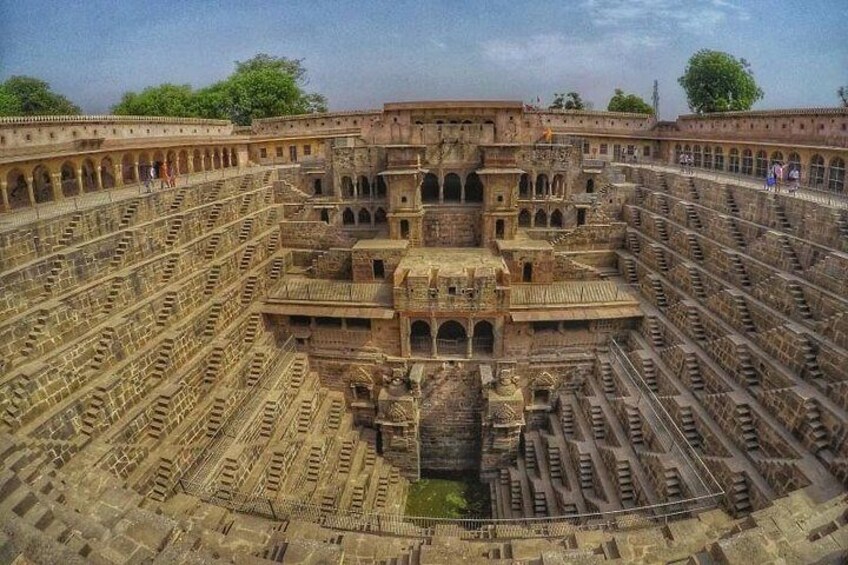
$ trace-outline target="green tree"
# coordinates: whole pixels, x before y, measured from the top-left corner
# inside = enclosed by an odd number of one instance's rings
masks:
[[[236,73],[246,72],[256,70],[265,69],[269,69],[290,75],[295,81],[304,85],[308,83],[306,76],[306,71],[302,63],[304,59],[291,59],[284,57],[276,57],[263,53],[259,53],[249,60],[241,62],[236,61]]]
[[[231,119],[230,111],[231,103],[229,93],[227,92],[226,83],[222,81],[209,86],[195,92],[193,99],[193,110],[192,115],[210,119]]]
[[[165,116],[177,117],[194,115],[195,109],[194,95],[189,85],[177,85],[165,83],[158,86],[148,87],[139,93],[131,92],[124,93],[120,103],[112,107],[112,113],[118,115]]]
[[[653,114],[654,112],[653,108],[640,97],[634,94],[625,94],[623,90],[616,88],[607,108],[608,111]]]
[[[240,125],[249,125],[253,119],[285,115],[315,112],[325,112],[327,108],[325,97],[317,93],[306,93],[303,87],[307,84],[306,72],[301,60],[277,57],[261,53],[248,60],[235,63],[235,70],[228,78],[196,91],[192,91],[189,85],[164,84],[148,88],[139,93],[129,92],[124,94],[120,103],[113,107],[113,113],[120,114],[171,116],[192,116],[215,119],[228,119]]]
[[[698,114],[716,112],[749,110],[754,103],[763,97],[763,92],[755,82],[749,63],[744,59],[738,59],[727,53],[703,49],[698,51],[690,58],[684,73],[678,81],[685,91],[690,109]]]
[[[236,71],[225,81],[225,89],[230,99],[230,117],[236,124],[247,125],[254,119],[285,115],[326,111],[326,100],[322,95],[315,93],[307,93],[302,89],[306,84],[306,74],[301,60],[296,60],[264,54],[259,54],[244,62],[236,62]]]
[[[840,97],[843,107],[848,107],[848,86],[840,86],[837,91],[837,95]]]
[[[0,114],[5,115],[75,115],[80,113],[80,108],[63,96],[52,91],[48,83],[37,78],[25,76],[12,76],[0,85]]]
[[[22,115],[20,100],[13,94],[6,89],[4,85],[0,84],[0,116],[17,116]]]
[[[241,125],[250,124],[253,119],[303,113],[307,111],[303,96],[295,80],[291,75],[267,68],[235,73],[226,83],[226,91],[229,97],[231,121]]]
[[[588,105],[582,99],[579,93],[572,91],[566,94],[564,93],[555,93],[553,102],[549,107],[549,109],[580,110],[588,109]]]

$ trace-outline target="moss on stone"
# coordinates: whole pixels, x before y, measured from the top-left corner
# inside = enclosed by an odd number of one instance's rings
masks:
[[[445,479],[439,478],[430,478],[420,480],[410,485],[406,507],[406,514],[410,516],[422,516],[446,518],[477,518],[490,516],[490,504],[488,487],[472,478]]]

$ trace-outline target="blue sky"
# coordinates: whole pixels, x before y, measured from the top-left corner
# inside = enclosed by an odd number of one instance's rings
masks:
[[[545,2],[465,1],[285,1],[149,0],[144,2],[88,0],[0,0],[0,81],[14,74],[38,75],[90,113],[107,112],[123,92],[165,82],[187,83],[199,88],[226,77],[233,70],[233,61],[247,59],[259,52],[304,59],[310,81],[307,88],[327,95],[331,110],[378,108],[386,101],[437,99],[505,99],[550,101],[554,92],[577,90],[597,108],[604,109],[616,86],[650,99],[653,79],[659,79],[662,118],[668,119],[687,111],[684,93],[677,83],[687,60],[699,47],[724,50],[749,61],[766,96],[755,108],[837,106],[836,88],[848,84],[848,0],[565,0]]]

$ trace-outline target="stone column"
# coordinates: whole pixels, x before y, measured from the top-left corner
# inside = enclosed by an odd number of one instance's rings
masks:
[[[137,161],[134,162],[135,175],[136,181],[140,183],[143,182],[141,169],[140,168],[140,163]]]
[[[34,191],[34,185],[35,187],[36,178],[33,174],[31,181],[27,186],[29,199],[32,206],[35,206],[36,202]],[[54,197],[56,190],[55,187],[55,174],[54,176]],[[61,195],[61,182],[59,185],[59,192]]]
[[[78,190],[78,194],[81,195],[84,193],[84,183],[82,174],[83,170],[81,166],[76,169],[76,179]]]
[[[439,203],[442,204],[444,203],[444,175],[440,173],[438,177],[439,181]]]
[[[96,169],[96,190],[101,191],[103,190],[102,173],[102,166],[98,166]]]
[[[2,201],[0,201],[0,210],[5,211],[9,211],[10,207],[8,197],[8,184],[6,180],[0,180],[0,196],[2,197]]]
[[[193,158],[193,154],[188,154],[187,157],[187,173],[190,174],[194,173]]]
[[[465,181],[461,178],[460,177],[461,193],[460,203],[465,203]]]
[[[466,347],[466,357],[470,359],[473,355],[473,334],[474,322],[473,318],[469,318],[466,323],[467,346]]]
[[[114,171],[114,180],[115,188],[122,187],[124,183],[123,180],[123,170],[122,163],[117,163],[113,165]]]
[[[493,353],[496,358],[499,358],[503,356],[503,319],[499,317],[495,319],[493,326]]]
[[[536,200],[536,188],[535,190],[536,183],[536,179],[537,175],[536,171],[531,171],[529,178],[529,190],[531,202],[532,201]],[[532,227],[532,220],[531,225]]]
[[[401,357],[407,358],[411,356],[411,332],[409,319],[405,317],[401,317],[400,321],[401,343]]]
[[[52,185],[54,196],[54,200],[59,201],[64,198],[61,173],[55,173],[52,175]],[[33,178],[33,189],[35,185],[35,178]],[[33,201],[34,203],[34,196]]]
[[[434,357],[437,355],[437,333],[436,322],[434,318],[431,318],[430,322],[431,342],[431,356]]]

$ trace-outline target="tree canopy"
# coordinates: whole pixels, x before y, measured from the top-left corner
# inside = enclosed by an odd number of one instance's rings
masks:
[[[113,113],[120,115],[173,116],[187,116],[194,115],[194,97],[190,85],[177,85],[165,83],[158,86],[148,87],[139,93],[131,92],[124,93],[120,103],[113,108]]]
[[[0,115],[9,116],[54,115],[75,115],[80,113],[80,108],[63,96],[52,91],[48,83],[37,78],[26,76],[12,76],[0,85]]]
[[[193,92],[189,85],[164,84],[147,88],[140,93],[128,92],[123,95],[121,102],[112,108],[114,114],[199,117],[214,119],[228,119],[239,125],[248,125],[254,119],[284,115],[326,111],[326,98],[318,93],[305,93],[306,73],[301,60],[259,54],[249,60],[235,63],[235,70],[228,78]]]
[[[622,89],[616,88],[607,108],[608,111],[654,114],[654,108],[646,102],[640,97],[634,94],[625,94]]]
[[[840,86],[837,90],[837,94],[841,100],[843,107],[848,107],[848,86]]]
[[[580,110],[589,109],[589,104],[583,101],[579,93],[573,91],[566,93],[555,93],[553,102],[549,107],[549,109]]]
[[[728,53],[703,49],[696,52],[689,60],[683,76],[679,77],[678,81],[685,91],[690,109],[698,114],[716,112],[749,110],[755,102],[763,97],[763,92],[755,82],[749,63],[744,58],[737,59]]]

